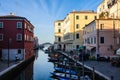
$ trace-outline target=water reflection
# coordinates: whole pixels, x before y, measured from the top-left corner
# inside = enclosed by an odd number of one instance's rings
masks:
[[[27,68],[20,72],[22,73],[18,74],[20,75],[18,76],[13,80],[54,80],[50,77],[53,76],[49,73],[54,71],[54,67],[53,63],[48,62],[48,54],[46,54],[42,51],[35,51],[35,56],[36,56],[34,61],[26,67]]]
[[[52,75],[49,73],[54,71],[54,67],[53,63],[48,62],[48,54],[43,53],[45,52],[39,51],[38,53],[39,55],[37,59],[37,60],[34,61],[34,80],[52,80],[52,78],[50,76]]]
[[[25,67],[27,68],[23,70],[19,75],[20,76],[18,76],[13,80],[33,80],[33,62],[32,62],[28,65],[30,66]]]

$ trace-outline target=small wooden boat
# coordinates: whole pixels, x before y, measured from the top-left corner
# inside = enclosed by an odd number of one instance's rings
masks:
[[[53,58],[48,58],[48,62],[57,62],[58,60],[59,59]]]
[[[58,79],[63,80],[71,80],[69,79],[74,80],[78,80],[78,76],[77,75],[73,75],[62,73],[58,73],[54,72],[50,74],[52,74],[52,75],[57,77]]]
[[[55,70],[61,72],[70,74],[75,75],[78,73],[74,70],[67,69],[63,68],[55,68]]]

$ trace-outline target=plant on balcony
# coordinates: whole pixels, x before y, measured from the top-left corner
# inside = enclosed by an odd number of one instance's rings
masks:
[[[105,11],[107,12],[102,12],[99,16],[100,19],[104,19],[109,17],[109,12]]]

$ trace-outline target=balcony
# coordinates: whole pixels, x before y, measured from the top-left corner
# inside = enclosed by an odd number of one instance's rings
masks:
[[[117,4],[117,0],[109,0],[109,1],[107,4],[109,10],[116,2]]]

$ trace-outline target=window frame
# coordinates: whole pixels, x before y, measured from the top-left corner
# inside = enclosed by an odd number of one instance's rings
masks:
[[[88,20],[88,16],[85,16],[85,20]]]
[[[23,50],[19,49],[17,50],[18,54],[21,54],[23,52],[21,51]]]
[[[79,39],[80,37],[79,33],[76,33],[76,39]]]
[[[76,15],[76,20],[79,20],[79,15]]]
[[[58,37],[58,42],[61,42],[61,37]]]
[[[17,29],[22,29],[22,22],[17,22]],[[20,25],[20,26],[19,27],[19,25]]]
[[[103,44],[105,43],[105,38],[104,37],[100,37],[100,43]]]
[[[3,27],[3,22],[0,22],[0,29],[4,28]]]
[[[22,41],[22,34],[20,33],[19,32],[16,36],[16,40],[18,41]],[[21,38],[19,40],[19,36],[21,36]]]
[[[76,24],[76,29],[79,29],[79,24]]]
[[[61,29],[58,29],[58,33],[61,33]]]
[[[100,24],[100,30],[103,30],[104,28],[104,24]]]
[[[61,26],[61,23],[59,21],[58,26]]]
[[[3,34],[0,33],[0,41],[3,41]]]

